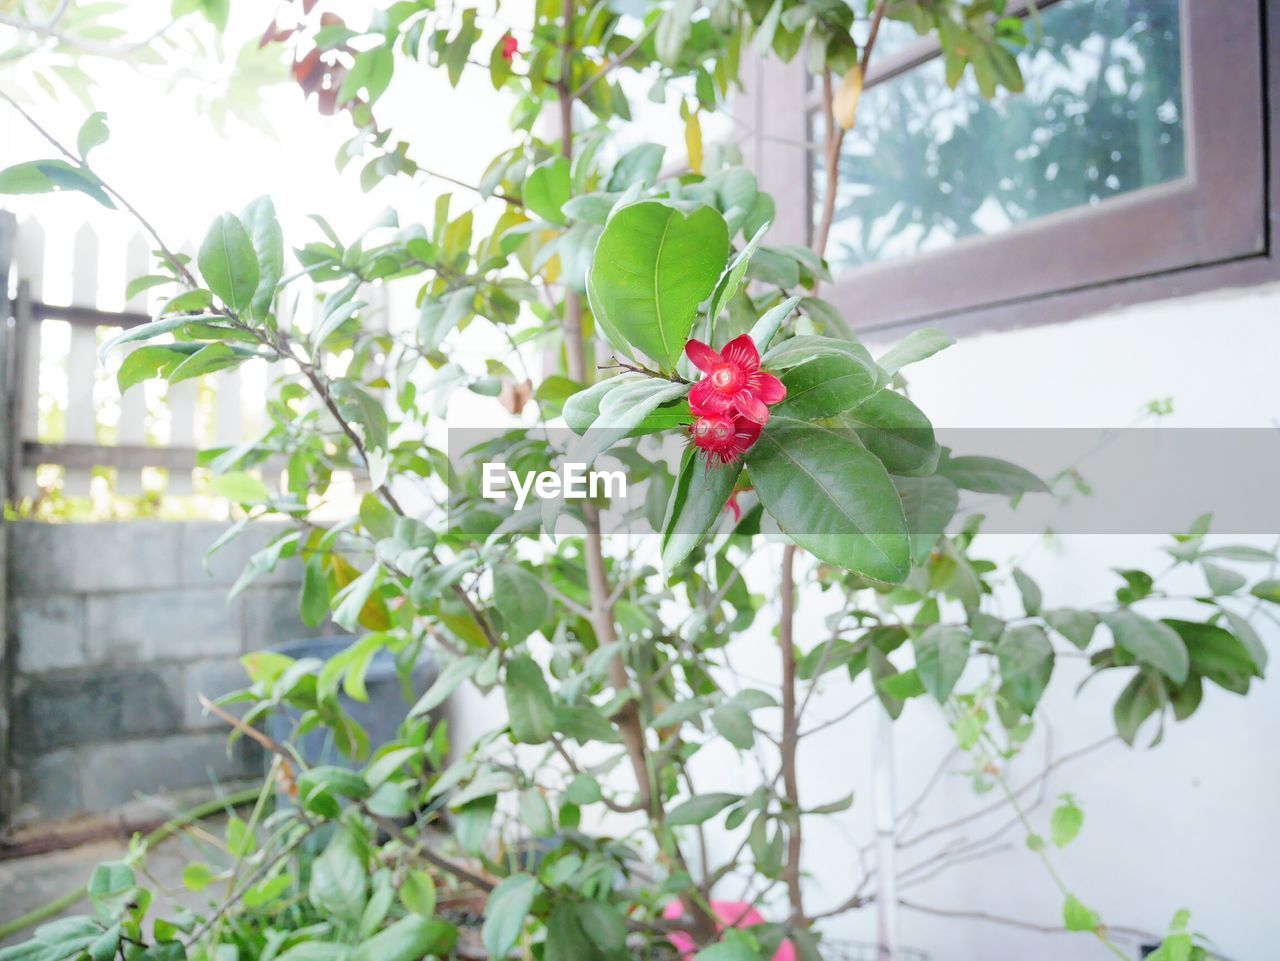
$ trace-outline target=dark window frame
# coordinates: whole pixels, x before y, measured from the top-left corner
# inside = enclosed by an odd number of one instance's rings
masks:
[[[1280,144],[1280,8],[1267,11],[1267,0],[1181,0],[1188,173],[1183,179],[1134,191],[1098,204],[1049,215],[991,236],[968,238],[942,249],[842,271],[822,291],[859,333],[936,325],[960,334],[1064,321],[1128,305],[1227,287],[1242,287],[1280,280],[1280,254],[1276,242],[1280,211],[1273,185],[1280,184],[1280,165],[1274,145]],[[757,64],[748,93],[756,127],[750,155],[763,187],[774,194],[780,215],[774,226],[784,241],[805,242],[812,233],[814,155],[807,145],[809,108],[816,102],[801,65]],[[867,86],[888,80],[933,58],[937,45],[923,40],[873,62]]]

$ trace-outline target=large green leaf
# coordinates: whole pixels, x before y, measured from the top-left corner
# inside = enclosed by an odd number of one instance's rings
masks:
[[[394,923],[376,934],[358,946],[352,956],[352,961],[419,961],[425,956],[447,957],[451,954],[456,941],[457,931],[454,925],[442,920],[425,918],[418,915],[411,915]]]
[[[1216,625],[1167,618],[1162,624],[1176,632],[1186,646],[1192,670],[1226,690],[1239,694],[1247,693],[1252,676],[1262,676],[1261,670],[1248,646],[1230,632]]]
[[[948,478],[938,475],[915,477],[895,477],[894,482],[900,496],[911,544],[912,563],[921,564],[927,558],[955,514],[959,503],[959,490]]]
[[[485,908],[482,939],[489,957],[497,959],[505,958],[515,944],[523,926],[539,887],[537,879],[529,874],[517,873],[502,880],[489,895]]]
[[[1189,667],[1189,655],[1185,644],[1177,632],[1167,624],[1148,619],[1128,608],[1102,614],[1102,619],[1112,632],[1117,645],[1154,668],[1179,685],[1186,680]]]
[[[505,692],[512,736],[519,742],[534,744],[545,743],[555,731],[555,711],[553,698],[542,671],[528,655],[518,655],[507,662]]]
[[[249,313],[255,320],[262,321],[271,311],[276,287],[281,278],[283,269],[283,237],[270,196],[261,196],[250,202],[241,213],[241,222],[250,238],[257,260],[260,276],[249,306]]]
[[[816,420],[848,411],[871,398],[881,387],[881,374],[864,351],[825,350],[783,371],[781,379],[787,390],[786,399],[776,407],[775,414],[802,420]]]
[[[855,430],[862,441],[893,473],[905,475],[925,475],[934,473],[940,454],[940,448],[935,439],[932,426],[926,415],[907,398],[891,390],[884,390],[873,395],[843,416],[841,422]]]
[[[833,430],[775,417],[747,457],[747,470],[766,510],[796,543],[824,561],[881,580],[897,582],[905,578],[910,566],[910,553],[904,515],[896,488],[881,462],[863,446],[851,432]]]
[[[959,627],[935,624],[928,627],[921,636],[914,641],[917,671],[925,689],[940,702],[945,702],[961,676],[968,660],[970,647],[970,636],[968,631]]]
[[[713,817],[727,807],[741,800],[741,795],[726,793],[709,793],[689,798],[674,807],[668,814],[667,825],[674,826],[701,824]]]
[[[561,207],[568,201],[571,189],[569,164],[564,157],[558,156],[540,164],[529,173],[524,188],[524,204],[530,211],[546,220],[563,225],[566,219]]]
[[[889,376],[897,373],[901,368],[925,359],[954,344],[956,339],[948,333],[934,328],[922,328],[910,332],[897,344],[876,360],[879,365]]]
[[[503,626],[511,643],[519,643],[540,627],[550,613],[550,600],[544,587],[537,577],[524,568],[512,563],[501,563],[494,569],[494,602],[502,619]]]
[[[231,213],[224,213],[215,220],[205,237],[198,252],[198,267],[208,287],[234,312],[247,312],[251,307],[260,279],[260,271],[255,250],[251,238],[238,218]]]
[[[668,575],[702,542],[723,511],[741,472],[741,464],[726,465],[712,464],[690,447],[683,456],[679,475],[673,488],[662,530],[662,565]]]
[[[674,368],[682,353],[700,304],[712,294],[728,256],[728,232],[723,217],[711,207],[698,207],[688,214],[658,201],[643,201],[623,207],[611,217],[600,238],[590,272],[588,292],[593,313],[628,343],[668,370]]]
[[[313,905],[322,912],[351,923],[358,922],[365,907],[367,894],[367,869],[364,856],[357,841],[349,829],[340,826],[325,849],[315,860],[312,866],[308,894]]]
[[[1009,462],[996,458],[980,456],[952,457],[939,467],[940,472],[946,475],[960,488],[977,492],[1001,494],[1011,496],[1032,492],[1046,492],[1048,488],[1043,481],[1027,470]]]

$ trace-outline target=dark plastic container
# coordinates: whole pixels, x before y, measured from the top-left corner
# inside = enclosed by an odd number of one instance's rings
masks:
[[[394,657],[383,649],[372,659],[365,678],[369,701],[363,703],[352,700],[340,691],[339,698],[343,710],[365,729],[373,747],[392,739],[410,707],[434,682],[438,674],[437,662],[429,653],[422,653],[413,671],[414,701],[405,702]],[[317,660],[316,672],[322,662],[339,653],[357,639],[350,636],[328,636],[294,640],[272,647],[272,651],[298,660],[313,658]],[[347,758],[338,751],[328,730],[320,727],[305,735],[295,745],[308,765],[332,765],[355,767],[360,763]],[[300,718],[300,711],[285,709],[270,714],[266,724],[267,735],[278,741],[286,741]]]

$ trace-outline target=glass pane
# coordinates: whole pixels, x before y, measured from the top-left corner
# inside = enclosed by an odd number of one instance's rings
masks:
[[[1065,0],[1042,12],[1042,34],[1020,57],[1027,91],[985,102],[969,77],[955,92],[948,89],[938,59],[868,90],[860,106],[857,126],[844,141],[836,217],[827,252],[834,267],[845,268],[941,248],[963,237],[994,234],[1044,216],[1183,177],[1186,172],[1178,0]],[[821,154],[815,157],[815,218],[820,216],[825,176]],[[813,140],[822,141],[822,119],[814,114]]]

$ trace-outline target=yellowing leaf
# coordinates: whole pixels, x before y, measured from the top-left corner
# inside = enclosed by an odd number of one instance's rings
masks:
[[[703,141],[698,111],[692,111],[687,116],[685,126],[685,138],[688,156],[688,165],[691,172],[697,174],[702,174],[703,158]]]
[[[864,77],[861,63],[855,63],[845,75],[839,88],[834,95],[832,107],[836,122],[845,130],[851,130],[855,125],[857,109],[862,94]]]

